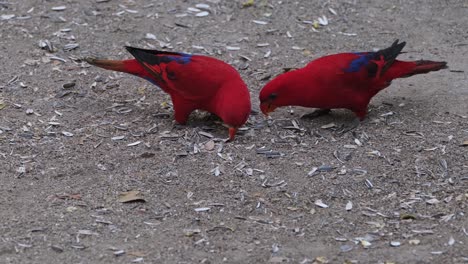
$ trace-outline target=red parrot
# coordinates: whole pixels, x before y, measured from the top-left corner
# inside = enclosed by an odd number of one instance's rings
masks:
[[[287,72],[278,76],[265,85],[259,95],[261,111],[266,115],[278,107],[291,105],[315,108],[319,108],[321,113],[327,113],[333,108],[344,108],[353,111],[361,121],[366,117],[369,100],[379,92],[390,85],[393,79],[407,77],[447,68],[446,62],[437,62],[424,60],[414,61],[400,61],[396,59],[405,45],[405,41],[399,44],[397,39],[390,47],[374,52],[343,53],[325,56],[312,61],[303,68]]]
[[[251,110],[250,95],[246,85],[236,70],[226,63],[212,57],[182,53],[142,49],[131,47],[126,47],[127,51],[133,55],[136,59],[122,60],[106,60],[91,58],[84,59],[91,64],[106,69],[128,73],[141,77],[160,87],[164,91],[170,95],[173,103],[175,119],[179,124],[185,124],[191,112],[197,109],[208,111],[220,117],[229,126],[229,139],[233,140],[238,128],[246,122]]]

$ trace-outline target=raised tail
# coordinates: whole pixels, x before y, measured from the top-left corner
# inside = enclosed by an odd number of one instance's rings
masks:
[[[392,66],[390,67],[384,77],[389,81],[398,78],[404,78],[419,74],[424,74],[433,71],[437,71],[443,69],[448,68],[446,62],[438,62],[425,60],[413,61],[403,61],[395,60]]]
[[[448,68],[447,63],[448,62],[439,62],[424,60],[414,61],[415,67],[409,72],[401,78],[407,77],[418,74],[422,74],[427,73],[433,71],[437,71],[439,70]]]
[[[128,73],[143,77],[148,75],[142,66],[135,59],[125,60],[116,60],[98,59],[90,57],[88,57],[83,59],[91,65],[110,70]]]

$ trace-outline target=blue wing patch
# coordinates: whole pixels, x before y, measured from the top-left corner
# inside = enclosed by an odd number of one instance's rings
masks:
[[[186,64],[190,62],[192,57],[192,54],[180,53],[179,56],[170,55],[166,56],[160,56],[160,58],[161,62],[166,63],[168,63],[174,61],[177,63],[182,64]]]
[[[175,62],[179,64],[186,64],[190,62],[192,58],[192,54],[181,53],[169,52],[165,52],[154,50],[147,50],[130,47],[126,47],[127,49],[138,61],[147,63],[151,65],[157,65],[166,63]]]
[[[178,64],[186,64],[190,63],[192,59],[192,55],[185,53],[169,52],[154,50],[148,50],[131,47],[127,46],[126,48],[146,70],[154,78],[150,78],[146,76],[139,76],[144,78],[154,84],[160,87],[168,81],[163,78],[165,72],[165,76],[168,79],[173,81],[177,79],[177,77],[175,73],[171,71],[166,67],[161,67],[165,64],[169,63],[174,62]],[[153,67],[149,67],[149,65]]]
[[[375,53],[359,52],[355,52],[357,53],[352,53],[354,54],[359,56],[359,57],[351,61],[350,65],[343,71],[348,72],[358,72],[364,66],[368,65],[369,61],[373,58],[374,54]]]

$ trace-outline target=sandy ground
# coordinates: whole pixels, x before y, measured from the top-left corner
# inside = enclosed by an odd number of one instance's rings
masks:
[[[202,2],[178,0],[150,1],[86,0],[22,1],[0,1],[0,162],[0,263],[7,263],[309,263],[463,263],[468,261],[468,189],[468,148],[462,144],[468,140],[468,83],[466,71],[468,63],[468,1],[255,1],[253,6],[243,8],[240,1],[214,0]],[[312,120],[299,118],[310,109],[280,108],[267,123],[260,114],[252,115],[234,143],[222,143],[228,132],[217,120],[203,113],[193,114],[187,127],[174,124],[169,97],[145,80],[92,67],[75,59],[87,55],[115,58],[128,58],[123,45],[207,54],[227,61],[238,69],[251,90],[253,108],[258,111],[258,92],[267,81],[287,67],[299,67],[322,55],[348,51],[364,51],[387,47],[397,38],[408,42],[401,59],[447,60],[450,69],[397,81],[371,101],[369,117],[356,130],[342,134],[341,127],[352,122],[353,116],[349,111],[335,111],[330,115]],[[139,191],[140,202],[122,203],[121,194],[128,191]],[[198,16],[204,10],[187,10],[200,3],[209,4],[208,16]],[[325,15],[329,23],[314,30],[312,22]],[[264,154],[269,149],[280,155]],[[293,119],[299,128],[291,129]]]

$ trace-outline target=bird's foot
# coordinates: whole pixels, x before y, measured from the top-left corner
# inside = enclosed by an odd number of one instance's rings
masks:
[[[331,109],[318,109],[312,112],[308,113],[307,113],[301,116],[301,118],[312,119],[318,118],[319,117],[330,113],[331,111]]]
[[[342,126],[339,130],[336,131],[338,135],[344,135],[344,134],[354,130],[354,129],[358,128],[361,122],[359,118],[355,118],[352,122],[346,125],[344,123]]]
[[[215,122],[220,121],[222,121],[222,119],[218,116],[212,113],[209,112],[203,116],[203,120]]]

